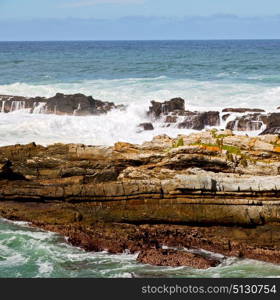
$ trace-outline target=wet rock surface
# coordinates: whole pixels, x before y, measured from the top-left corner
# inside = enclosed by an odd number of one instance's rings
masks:
[[[239,113],[254,112],[265,112],[265,110],[257,108],[226,108],[221,111],[223,112],[232,112]]]
[[[154,122],[160,123],[160,127],[173,127],[181,129],[190,129],[199,131],[211,127],[213,128],[222,126],[223,128],[241,132],[248,131],[259,131],[263,134],[278,134],[280,126],[280,113],[268,113],[264,110],[259,108],[226,108],[221,111],[190,111],[187,106],[187,102],[183,99],[179,97],[162,102],[156,101],[151,101],[151,105],[146,113],[146,120],[138,126],[137,132],[154,129]],[[97,100],[92,97],[81,94],[66,95],[58,92],[55,96],[49,98],[41,97],[35,97],[31,98],[19,96],[0,95],[0,113],[7,113],[24,109],[31,113],[41,113],[63,115],[68,115],[83,116],[104,114],[114,109],[124,110],[128,107],[122,104],[117,105],[112,102]]]
[[[64,95],[66,94],[58,93],[54,96],[49,98],[41,97],[30,98],[18,96],[8,96],[0,95],[0,104],[1,112],[8,113],[13,111],[22,109],[26,109],[30,112],[40,112],[53,114],[80,115],[97,115],[106,113],[111,110],[115,108],[123,108],[123,105],[117,106],[111,102],[104,102],[100,100],[95,99],[90,96],[86,96],[82,94]]]
[[[138,125],[138,129],[139,128],[146,131],[153,130],[154,130],[154,128],[152,124],[153,123],[142,123]]]
[[[191,112],[187,114],[183,122],[182,122],[178,124],[178,128],[201,130],[205,128],[206,127],[218,127],[220,124],[220,117],[219,112],[215,111],[210,111],[208,112]]]
[[[191,253],[184,251],[175,250],[169,249],[150,249],[141,251],[137,258],[137,261],[145,264],[149,264],[159,266],[170,266],[174,267],[183,266],[187,266],[199,269],[205,269],[217,266],[220,262],[220,261],[204,257],[200,255]]]
[[[238,115],[233,121],[229,121],[226,126],[226,129],[228,129],[236,131],[256,131],[260,130],[265,123],[264,122],[268,118],[260,114],[256,113],[254,114],[249,114],[242,116],[238,117]]]
[[[280,237],[279,224],[269,224],[261,226],[251,227],[213,225],[209,226],[164,224],[138,224],[94,221],[75,203],[43,202],[45,203],[0,201],[0,210],[1,216],[12,220],[24,220],[30,222],[37,227],[62,234],[67,237],[67,241],[73,245],[81,247],[88,251],[107,251],[111,253],[121,253],[125,252],[136,253],[141,252],[139,259],[144,263],[168,266],[183,265],[199,268],[213,267],[222,262],[224,256],[231,256],[254,259],[280,264]],[[174,252],[170,252],[171,258],[166,257],[166,247],[179,248]],[[215,255],[201,254],[200,248],[220,255],[218,260]],[[185,251],[198,252],[191,263],[190,261],[191,255],[185,253]],[[181,248],[185,247],[183,255]],[[165,254],[161,253],[164,249]]]
[[[280,113],[268,113],[264,110],[259,108],[226,108],[221,111],[194,111],[186,110],[187,104],[183,98],[175,98],[168,101],[160,102],[152,101],[147,115],[150,117],[152,122],[156,121],[158,122],[162,122],[162,127],[170,127],[170,126],[182,129],[202,130],[211,127],[220,127],[224,121],[223,128],[241,132],[248,131],[263,131],[263,134],[270,133],[276,133],[278,132],[276,128],[280,128]]]
[[[179,111],[184,111],[185,109],[185,100],[181,98],[173,98],[173,99],[163,102],[163,103],[155,101],[151,101],[151,105],[149,108],[148,114],[156,118],[159,118],[162,114],[165,115],[169,114],[170,112]]]

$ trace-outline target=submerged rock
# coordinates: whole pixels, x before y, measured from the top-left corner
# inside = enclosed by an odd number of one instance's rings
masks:
[[[275,128],[280,128],[280,113],[270,113],[272,114],[268,114],[268,115],[264,121],[265,125],[266,125],[266,129],[265,130],[262,134],[277,134],[278,132],[279,131]]]

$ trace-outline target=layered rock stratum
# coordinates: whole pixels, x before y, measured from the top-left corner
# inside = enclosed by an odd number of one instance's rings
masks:
[[[139,253],[140,261],[149,263],[177,265],[184,264],[202,267],[214,266],[211,259],[194,254],[192,265],[190,255],[179,249],[203,249],[229,256],[246,257],[280,264],[280,139],[278,135],[265,135],[254,137],[234,135],[231,130],[211,130],[187,135],[180,135],[176,138],[171,138],[165,135],[155,137],[152,141],[137,145],[120,142],[111,147],[91,146],[80,144],[55,144],[46,147],[34,144],[0,147],[0,216],[14,220],[24,220],[42,228],[64,234],[72,244],[94,252],[106,250],[113,253],[148,251]],[[169,258],[163,260],[163,246],[177,247]]]

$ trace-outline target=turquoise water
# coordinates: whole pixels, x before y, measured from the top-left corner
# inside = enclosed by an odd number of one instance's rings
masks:
[[[136,263],[136,255],[125,254],[117,255],[112,255],[104,252],[100,253],[86,252],[79,248],[73,247],[66,243],[66,240],[60,235],[32,228],[28,224],[21,222],[13,222],[0,219],[0,277],[20,277],[29,278],[38,277],[55,278],[82,277],[91,278],[124,277],[128,278],[135,277],[227,277],[280,277],[280,266],[249,260],[242,260],[235,258],[227,258],[220,266],[206,270],[197,270],[186,267],[175,268],[157,267]]]

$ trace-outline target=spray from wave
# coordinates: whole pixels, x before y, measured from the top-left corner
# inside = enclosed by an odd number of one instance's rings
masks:
[[[277,265],[245,259],[231,258],[227,258],[220,266],[203,270],[198,270],[187,267],[180,267],[176,268],[166,267],[159,267],[141,264],[136,261],[137,254],[121,254],[115,255],[104,252],[97,253],[93,252],[87,252],[77,247],[73,247],[67,243],[63,237],[57,234],[40,230],[29,226],[24,222],[11,222],[0,218],[0,277],[27,278],[41,277],[56,278],[54,277],[64,278],[68,277],[72,278],[93,277],[91,278],[126,277],[193,277],[195,278],[204,277],[275,277],[280,276],[280,267]]]
[[[30,97],[43,96],[50,97],[56,94],[57,92],[66,94],[81,93],[92,96],[97,99],[119,103],[129,104],[134,103],[149,103],[150,100],[167,100],[176,97],[181,97],[186,99],[188,107],[192,110],[195,109],[203,110],[234,106],[241,106],[258,108],[263,108],[269,110],[274,109],[279,106],[280,90],[278,86],[260,85],[245,83],[209,81],[201,81],[186,79],[173,79],[163,76],[153,78],[133,78],[109,80],[91,80],[69,83],[58,83],[42,85],[38,84],[16,83],[5,85],[0,85],[0,94],[25,96]]]
[[[138,132],[137,126],[141,123],[149,121],[145,113],[148,109],[151,100],[164,101],[178,96],[186,99],[186,109],[203,111],[212,110],[221,110],[225,107],[241,107],[264,108],[268,111],[274,111],[279,104],[280,92],[280,87],[273,87],[244,83],[239,83],[203,81],[199,81],[184,79],[172,79],[163,76],[155,78],[134,78],[110,80],[95,80],[72,83],[59,83],[44,85],[17,83],[0,86],[0,94],[25,96],[30,97],[41,96],[50,97],[58,92],[67,94],[80,93],[91,95],[97,99],[118,103],[128,104],[127,111],[114,110],[105,115],[81,117],[77,116],[62,116],[38,114],[39,113],[29,114],[23,109],[8,114],[0,113],[0,146],[18,143],[24,144],[34,142],[45,145],[58,142],[69,143],[81,143],[97,145],[110,145],[119,141],[138,143],[151,139],[156,135],[165,133],[173,137],[179,134],[189,134],[191,130],[172,128],[163,128],[155,122],[155,130]]]

